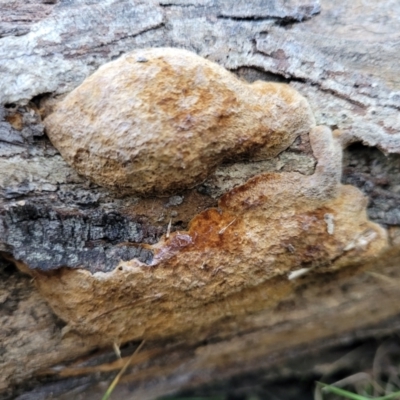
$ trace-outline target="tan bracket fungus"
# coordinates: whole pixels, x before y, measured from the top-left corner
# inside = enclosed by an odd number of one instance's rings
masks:
[[[168,48],[156,48],[135,51],[103,66],[68,95],[45,121],[47,133],[55,147],[60,151],[64,159],[79,172],[100,185],[142,195],[171,193],[192,187],[202,182],[224,160],[250,153],[255,157],[273,157],[289,146],[298,135],[308,132],[316,123],[306,100],[288,85],[263,82],[245,83],[220,66],[185,50]]]
[[[186,232],[173,232],[155,245],[148,246],[155,254],[152,265],[146,265],[135,259],[120,263],[116,269],[107,273],[100,272],[93,274],[85,270],[64,269],[49,273],[29,271],[36,279],[36,284],[58,315],[73,329],[102,343],[168,336],[216,322],[228,315],[233,316],[262,309],[289,292],[294,278],[308,271],[325,272],[359,264],[378,256],[387,245],[386,230],[368,220],[366,213],[366,199],[358,189],[340,183],[342,151],[339,132],[332,133],[327,127],[314,127],[306,100],[284,85],[269,86],[274,105],[269,105],[266,98],[256,108],[245,85],[220,68],[185,51],[168,49],[138,51],[102,68],[93,80],[100,86],[101,74],[119,76],[119,70],[114,68],[124,63],[148,66],[154,76],[162,77],[166,59],[175,54],[179,70],[190,72],[190,77],[180,75],[179,79],[188,85],[201,84],[205,78],[204,70],[218,72],[212,83],[218,86],[217,93],[209,95],[208,100],[219,105],[219,114],[206,107],[204,119],[199,106],[195,121],[203,121],[204,136],[198,142],[190,136],[191,128],[178,128],[185,119],[174,107],[182,107],[191,94],[182,94],[183,86],[172,87],[174,97],[164,114],[151,117],[151,96],[147,94],[147,105],[140,104],[139,111],[148,108],[141,122],[136,115],[135,125],[151,133],[149,141],[143,141],[134,155],[140,157],[143,169],[147,155],[153,172],[146,183],[142,179],[137,186],[132,179],[126,180],[117,172],[118,185],[130,186],[134,192],[156,191],[158,171],[166,183],[161,191],[168,191],[176,185],[190,186],[203,179],[225,155],[252,149],[264,131],[260,144],[273,153],[279,148],[279,134],[284,148],[301,132],[308,130],[317,165],[314,175],[306,176],[296,173],[264,173],[253,178],[222,196],[218,207],[204,211],[194,218]],[[86,82],[65,100],[47,122],[53,140],[70,162],[77,162],[81,173],[84,168],[83,159],[75,156],[85,140],[77,130],[77,145],[69,152],[63,147],[72,140],[56,134],[58,124],[70,132],[73,124],[65,121],[69,118],[87,128],[91,117],[87,114],[76,115],[80,98],[92,113],[94,127],[117,112],[117,108],[101,113],[93,101],[106,85],[99,87],[92,99],[88,99],[90,86]],[[200,170],[199,174],[187,163],[178,183],[177,171],[162,171],[168,165],[180,165],[184,140],[194,141],[187,156]],[[107,154],[125,157],[129,154],[120,147],[110,151],[113,135],[108,140],[101,131],[94,147],[104,144],[107,148],[100,156],[99,167],[106,166]],[[111,166],[123,166],[122,172],[131,167],[126,163],[109,163],[107,172],[97,181],[111,186]],[[242,135],[233,134],[238,125],[243,131],[249,120],[256,129],[241,142]],[[216,126],[220,128],[220,136],[227,130],[227,140],[222,136],[218,155],[206,142],[218,143]],[[224,107],[236,98],[230,110],[242,110],[236,115],[234,111],[221,115]],[[261,116],[263,103],[271,126],[267,129]],[[160,94],[154,94],[159,103],[167,95],[161,82]],[[135,94],[146,92],[144,83],[139,80]],[[122,111],[123,115],[140,100],[131,100]],[[87,172],[90,176],[97,168],[91,159]],[[161,135],[162,146],[155,145],[156,133]],[[207,83],[202,93],[204,97],[213,84]],[[236,128],[222,128],[228,119]],[[122,134],[115,137],[117,146],[122,143]],[[87,142],[96,141],[94,129]],[[87,152],[86,163],[93,157],[93,152]],[[211,129],[209,120],[220,122]],[[246,96],[239,97],[241,86]],[[161,123],[166,123],[165,132],[161,128]],[[170,153],[175,145],[179,151]],[[249,87],[262,87],[261,83]],[[181,133],[184,139],[176,140]],[[161,157],[157,165],[157,154]],[[152,82],[154,92],[157,86]]]

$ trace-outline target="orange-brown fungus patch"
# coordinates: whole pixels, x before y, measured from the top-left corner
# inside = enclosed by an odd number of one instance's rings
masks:
[[[190,329],[190,335],[225,318],[252,313],[267,307],[272,307],[296,286],[298,272],[320,273],[352,266],[356,267],[377,257],[387,245],[387,235],[385,229],[367,220],[365,198],[357,188],[340,184],[341,150],[338,138],[334,138],[329,128],[317,127],[310,132],[310,142],[318,162],[316,172],[309,177],[296,173],[263,173],[224,195],[216,208],[204,210],[194,217],[187,230],[173,232],[155,245],[149,246],[155,253],[151,266],[143,264],[136,259],[120,263],[113,272],[91,274],[85,270],[63,270],[55,274],[31,272],[36,278],[36,283],[55,311],[73,329],[99,343],[106,343],[144,338],[156,338],[179,334]]]

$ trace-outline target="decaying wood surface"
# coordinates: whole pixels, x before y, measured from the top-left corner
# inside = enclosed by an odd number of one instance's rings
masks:
[[[257,370],[266,370],[290,359],[325,348],[330,344],[372,334],[369,327],[398,331],[399,297],[400,227],[400,94],[398,40],[400,6],[393,0],[378,5],[372,0],[330,2],[323,0],[264,1],[260,0],[231,2],[220,0],[164,1],[114,0],[99,2],[85,0],[0,2],[0,253],[0,322],[0,394],[5,398],[46,398],[55,393],[58,398],[82,391],[84,398],[98,398],[112,373],[121,368],[134,346],[123,348],[123,360],[118,360],[109,349],[120,340],[102,342],[69,327],[55,315],[35,286],[35,280],[21,272],[32,268],[39,274],[64,266],[74,268],[85,266],[90,273],[113,271],[120,262],[135,259],[151,265],[153,255],[151,248],[168,232],[186,231],[191,218],[216,205],[221,196],[256,175],[267,171],[313,175],[316,162],[307,135],[303,135],[275,159],[255,162],[246,159],[222,165],[199,187],[164,197],[143,198],[127,196],[97,186],[78,174],[65,162],[46,136],[43,120],[53,109],[55,104],[100,66],[132,50],[149,47],[182,47],[219,64],[247,81],[268,80],[287,83],[309,101],[317,124],[341,130],[344,142],[362,142],[344,149],[342,182],[356,186],[369,198],[368,217],[387,231],[390,246],[379,259],[323,274],[311,274],[295,280],[272,278],[257,289],[239,292],[221,306],[215,303],[211,324],[194,322],[173,336],[160,333],[147,341],[124,378],[116,396],[146,399]],[[146,339],[146,335],[134,333],[123,338]]]

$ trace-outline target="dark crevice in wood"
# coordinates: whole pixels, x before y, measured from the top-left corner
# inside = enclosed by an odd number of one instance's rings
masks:
[[[368,197],[369,202],[367,211],[370,219],[386,227],[391,226],[400,226],[400,155],[396,154],[384,155],[379,149],[371,147],[364,146],[360,143],[355,143],[347,148],[344,152],[343,173],[342,183],[350,184],[359,188]]]
[[[149,226],[144,218],[130,218],[113,211],[108,212],[97,208],[90,208],[86,210],[58,209],[43,205],[27,202],[23,205],[17,205],[4,212],[4,221],[7,234],[6,241],[12,248],[14,257],[28,264],[30,268],[45,271],[60,268],[64,266],[75,268],[86,266],[91,272],[112,270],[121,261],[137,258],[147,264],[151,264],[153,253],[135,243],[156,243],[163,232],[159,229]]]

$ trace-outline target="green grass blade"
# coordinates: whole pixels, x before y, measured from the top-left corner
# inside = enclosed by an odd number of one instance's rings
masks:
[[[328,392],[338,395],[339,395],[347,399],[356,400],[370,400],[372,399],[353,393],[348,391],[337,387],[326,384],[320,382],[316,382],[320,385]],[[381,400],[383,399],[378,399]]]
[[[389,394],[385,396],[376,398],[376,400],[395,400],[399,399],[400,400],[400,391],[396,392]]]

